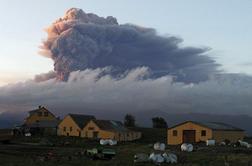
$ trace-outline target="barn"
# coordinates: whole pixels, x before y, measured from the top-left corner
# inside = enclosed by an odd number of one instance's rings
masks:
[[[188,121],[181,123],[174,126],[170,128],[168,128],[167,137],[167,144],[170,145],[176,145],[184,143],[195,143],[208,140],[209,139],[214,139],[217,143],[226,140],[228,140],[232,142],[236,142],[241,139],[242,140],[245,136],[245,131],[241,129],[228,124],[221,123],[217,122],[203,122]]]
[[[120,121],[108,120],[92,120],[84,127],[83,131],[86,138],[99,139],[113,139],[119,141],[131,141],[136,140],[141,138],[141,132],[130,130],[124,127],[122,123]]]

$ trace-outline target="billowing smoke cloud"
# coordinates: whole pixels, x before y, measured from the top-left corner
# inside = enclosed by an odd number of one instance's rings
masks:
[[[57,75],[56,74],[54,71],[49,71],[48,73],[44,73],[36,75],[35,75],[34,79],[36,82],[40,82],[49,80],[55,78],[56,78]]]
[[[157,77],[169,74],[174,76],[178,81],[191,82],[197,82],[207,80],[209,76],[217,72],[215,61],[210,58],[206,55],[208,48],[182,47],[179,46],[182,40],[176,37],[164,37],[157,35],[155,30],[150,28],[141,27],[129,24],[118,24],[116,18],[110,16],[106,18],[100,17],[91,13],[86,13],[80,9],[72,8],[66,12],[65,16],[59,19],[50,26],[47,30],[48,36],[47,40],[43,44],[41,53],[46,56],[54,59],[54,70],[56,71],[58,79],[66,81],[72,71],[101,68],[109,66],[113,68],[111,74],[116,75],[130,69],[143,66],[149,67],[152,71],[151,75]]]
[[[129,71],[119,78],[114,78],[110,75],[106,74],[107,68],[72,72],[69,77],[68,81],[64,82],[55,82],[54,79],[42,82],[29,81],[22,83],[7,86],[0,88],[0,112],[11,110],[16,111],[27,111],[27,108],[35,107],[38,105],[45,105],[51,107],[60,114],[72,112],[90,113],[94,114],[98,112],[106,114],[110,114],[117,112],[124,114],[129,111],[135,112],[152,110],[153,111],[163,111],[169,113],[186,113],[190,112],[195,113],[248,114],[252,115],[251,109],[252,105],[251,101],[252,95],[252,77],[233,75],[221,75],[213,77],[208,81],[197,84],[189,84],[174,82],[173,78],[169,76],[165,76],[155,79],[148,78],[149,72],[148,68],[144,67]]]

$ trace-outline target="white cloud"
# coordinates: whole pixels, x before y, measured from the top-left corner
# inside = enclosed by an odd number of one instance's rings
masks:
[[[107,113],[111,111],[125,112],[129,110],[133,111],[154,110],[159,110],[170,113],[198,112],[203,113],[240,114],[248,114],[252,115],[252,105],[251,101],[252,95],[252,78],[244,75],[220,75],[212,78],[208,81],[197,84],[186,84],[173,81],[172,76],[166,76],[155,79],[148,78],[149,70],[145,67],[141,67],[130,71],[120,78],[114,78],[107,74],[103,75],[107,68],[92,70],[79,71],[71,73],[69,80],[66,82],[59,82],[54,80],[50,80],[38,83],[30,80],[23,83],[19,83],[6,86],[0,88],[0,112],[7,111],[27,111],[27,109],[42,104],[50,106],[56,109],[60,113],[76,112],[81,112],[85,113],[86,110],[103,111]]]

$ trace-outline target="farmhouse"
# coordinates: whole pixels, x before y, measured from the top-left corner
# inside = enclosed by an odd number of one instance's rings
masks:
[[[220,141],[228,140],[232,142],[237,142],[240,138],[241,140],[245,137],[245,133],[244,130],[235,127],[227,124],[214,122],[202,122],[186,121],[186,122],[176,125],[168,129],[167,136],[167,144],[171,145],[175,145],[185,143],[193,143],[203,141],[205,141],[209,139],[213,139],[217,142],[222,142]]]
[[[84,134],[83,136],[82,131],[83,129],[90,120],[95,119],[95,117],[91,115],[72,114],[71,114],[67,114],[69,115],[65,116],[63,120],[59,123],[58,128],[57,134],[60,136],[73,136],[84,137]]]
[[[85,135],[85,137],[89,138],[98,139],[113,139],[119,141],[131,141],[136,140],[141,138],[141,132],[133,131],[128,129],[124,127],[122,123],[118,121],[108,120],[92,120],[84,127],[83,131]]]
[[[33,134],[50,135],[56,135],[57,131],[57,127],[59,122],[59,119],[56,118],[54,114],[49,111],[49,110],[42,106],[39,106],[37,109],[30,111],[28,116],[25,120],[23,125],[21,127],[24,131],[25,132],[29,132]]]

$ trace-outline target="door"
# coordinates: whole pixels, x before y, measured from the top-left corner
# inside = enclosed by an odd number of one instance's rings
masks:
[[[194,130],[183,130],[183,143],[195,143],[196,131]]]
[[[94,131],[93,134],[93,138],[98,138],[98,133],[100,132]]]

